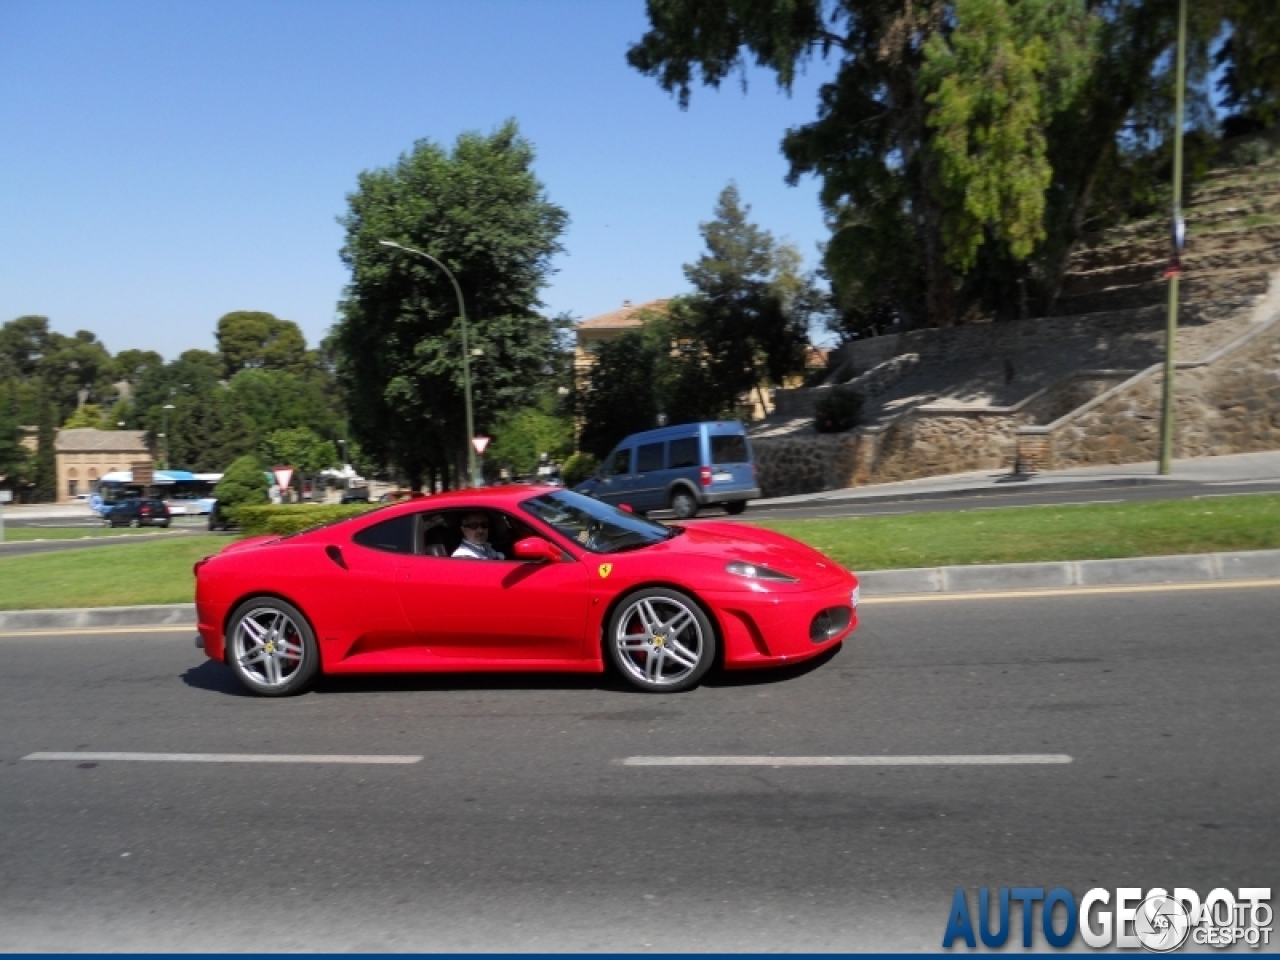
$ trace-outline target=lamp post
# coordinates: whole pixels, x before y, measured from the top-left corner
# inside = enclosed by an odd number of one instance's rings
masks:
[[[470,371],[470,351],[468,347],[468,332],[464,301],[460,287],[453,273],[439,260],[425,252],[384,239],[379,241],[380,245],[392,248],[424,258],[443,271],[452,284],[456,294],[462,333],[463,364],[467,439],[468,470],[473,486],[480,486],[477,472],[476,454],[472,439],[475,435],[473,419],[472,389]]]
[[[1170,474],[1174,439],[1175,403],[1175,344],[1178,316],[1178,298],[1181,267],[1181,250],[1184,233],[1181,209],[1186,42],[1186,0],[1179,1],[1176,61],[1176,88],[1174,136],[1173,203],[1173,261],[1167,274],[1169,286],[1168,295],[1165,360],[1158,473],[1164,475]]]
[[[164,431],[161,435],[164,439],[164,452],[165,470],[170,468],[169,458],[170,454],[170,449],[167,423],[168,411],[175,409],[174,404],[167,404],[163,406],[163,419]]]

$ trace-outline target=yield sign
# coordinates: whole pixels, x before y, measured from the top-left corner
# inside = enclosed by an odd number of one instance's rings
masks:
[[[472,438],[472,443],[477,453],[482,456],[491,438],[487,436],[476,436]]]
[[[294,470],[290,467],[280,467],[272,469],[273,474],[277,484],[282,490],[287,489],[290,485]]]

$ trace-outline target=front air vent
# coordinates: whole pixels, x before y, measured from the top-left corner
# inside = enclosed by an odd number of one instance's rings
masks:
[[[844,606],[837,606],[822,610],[812,620],[809,631],[811,640],[815,643],[822,643],[838,635],[846,629],[851,621],[852,611],[850,607]]]

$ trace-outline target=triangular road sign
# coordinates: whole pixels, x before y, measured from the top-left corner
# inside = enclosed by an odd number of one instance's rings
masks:
[[[472,443],[477,453],[482,456],[491,438],[487,436],[476,436],[472,438]]]

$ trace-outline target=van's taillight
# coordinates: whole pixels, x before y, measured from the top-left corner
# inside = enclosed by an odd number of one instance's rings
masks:
[[[705,487],[710,486],[712,482],[712,472],[710,468],[704,465],[700,470],[699,476],[701,485]]]

